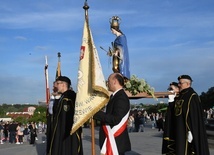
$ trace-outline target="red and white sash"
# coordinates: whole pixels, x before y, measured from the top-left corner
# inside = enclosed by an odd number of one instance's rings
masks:
[[[127,127],[127,122],[129,115],[129,111],[122,119],[120,123],[112,128],[108,125],[104,125],[102,126],[104,130],[106,137],[106,138],[102,147],[101,152],[102,155],[119,155],[115,139],[115,137],[119,136]]]

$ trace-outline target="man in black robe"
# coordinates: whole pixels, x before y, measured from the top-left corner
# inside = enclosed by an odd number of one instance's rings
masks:
[[[207,138],[204,121],[203,118],[203,112],[201,103],[199,97],[196,92],[195,92],[191,86],[192,80],[190,76],[188,75],[182,75],[178,77],[180,91],[179,96],[175,101],[174,114],[175,119],[174,121],[175,127],[174,131],[175,137],[175,154],[178,155],[210,155],[209,151]]]
[[[47,123],[46,138],[47,139],[46,142],[47,146],[46,144],[46,154],[49,154],[50,146],[51,141],[53,132],[53,125],[54,113],[56,110],[57,104],[59,100],[59,99],[61,96],[62,95],[58,93],[57,88],[57,84],[55,80],[53,83],[53,93],[51,95],[50,101],[48,105],[47,112]]]
[[[175,101],[179,94],[179,90],[178,83],[176,82],[171,82],[169,86],[168,91],[172,93],[173,94],[168,95],[168,105],[167,110],[165,116],[164,129],[162,145],[162,154],[171,155],[175,154],[175,143],[174,124],[174,109]]]
[[[62,94],[56,106],[56,111],[54,112],[53,129],[53,133],[51,139],[49,154],[50,155],[81,155],[83,154],[82,145],[81,133],[81,129],[77,130],[76,132],[71,135],[70,134],[71,128],[72,130],[74,112],[75,106],[74,107],[76,97],[76,93],[72,90],[70,88],[71,82],[69,78],[64,76],[59,76],[56,81],[57,85],[58,92]]]

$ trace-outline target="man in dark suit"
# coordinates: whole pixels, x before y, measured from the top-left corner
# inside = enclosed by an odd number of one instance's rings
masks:
[[[131,149],[131,145],[127,129],[127,124],[130,108],[130,104],[129,99],[125,92],[123,88],[124,84],[124,80],[123,76],[119,73],[114,73],[109,76],[108,81],[108,89],[113,92],[108,103],[106,108],[106,112],[102,111],[97,112],[94,116],[94,119],[101,121],[101,125],[99,135],[99,141],[101,150],[101,154],[115,154],[124,155],[126,151],[130,151]]]

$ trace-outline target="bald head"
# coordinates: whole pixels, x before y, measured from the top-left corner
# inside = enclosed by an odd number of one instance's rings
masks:
[[[124,80],[123,76],[119,73],[114,73],[110,75],[108,79],[108,86],[109,90],[114,92],[115,91],[124,87]]]

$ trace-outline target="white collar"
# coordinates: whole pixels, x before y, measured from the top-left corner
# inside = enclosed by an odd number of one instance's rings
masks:
[[[124,88],[121,88],[112,93],[113,96],[119,91]]]

